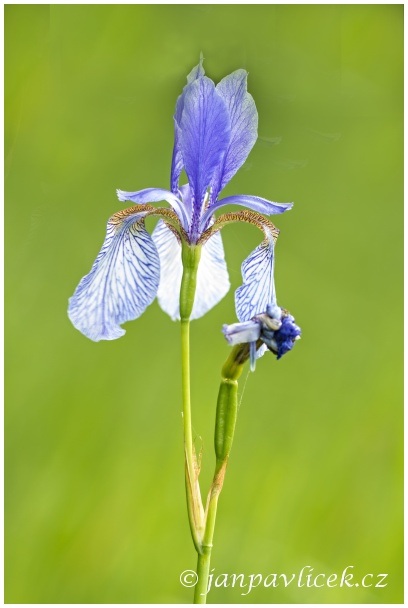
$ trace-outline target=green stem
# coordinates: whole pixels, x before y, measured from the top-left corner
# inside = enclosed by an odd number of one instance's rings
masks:
[[[183,272],[180,294],[181,340],[182,376],[183,422],[186,466],[185,474],[187,505],[190,528],[194,544],[197,552],[201,552],[201,539],[203,532],[203,526],[204,515],[198,481],[198,468],[194,452],[192,433],[190,387],[190,318],[194,303],[198,266],[202,247],[190,246],[183,242],[182,250]]]
[[[201,546],[202,550],[198,555],[197,570],[198,579],[195,587],[194,604],[205,604],[208,590],[208,583],[218,500],[222,489],[229,456],[232,446],[236,422],[237,412],[238,379],[242,372],[244,364],[249,356],[249,347],[245,345],[239,345],[233,348],[222,370],[222,377],[218,394],[214,444],[216,456],[216,464],[214,476],[209,494],[204,533]]]
[[[202,545],[202,553],[198,553],[197,570],[198,581],[195,587],[194,600],[194,604],[206,604],[207,591],[209,574],[215,524],[218,499],[220,489],[218,493],[215,493],[211,496],[207,512],[206,525]]]

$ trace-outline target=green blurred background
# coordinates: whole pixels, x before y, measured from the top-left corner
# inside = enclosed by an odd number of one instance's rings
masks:
[[[220,502],[213,555],[214,573],[293,573],[308,565],[329,576],[352,564],[357,575],[388,573],[387,588],[258,588],[245,597],[232,588],[211,591],[209,603],[402,603],[402,451],[403,9],[402,5],[105,5],[8,5],[5,9],[6,260],[6,550],[6,603],[190,603],[193,593],[178,582],[181,571],[195,567],[195,557],[186,517],[182,444],[179,328],[154,303],[139,320],[126,324],[126,336],[114,342],[91,343],[72,327],[66,315],[67,301],[82,276],[88,272],[102,242],[108,217],[122,207],[114,195],[117,187],[127,190],[168,186],[173,136],[172,113],[186,76],[203,50],[207,74],[216,81],[237,68],[246,68],[259,113],[259,140],[242,169],[227,187],[224,194],[247,193],[296,204],[292,212],[275,218],[281,233],[277,248],[276,280],[279,302],[293,312],[303,331],[303,340],[279,363],[268,353],[247,379],[228,474]],[[220,367],[229,352],[220,327],[235,320],[233,290],[241,283],[240,264],[261,239],[255,227],[235,225],[222,231],[232,288],[225,300],[192,327],[193,422],[198,446],[204,445],[202,480],[206,489],[213,467],[212,433]]]

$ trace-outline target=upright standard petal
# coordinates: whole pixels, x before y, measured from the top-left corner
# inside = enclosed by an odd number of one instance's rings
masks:
[[[189,220],[188,216],[182,202],[179,197],[166,189],[154,188],[149,188],[138,191],[132,192],[123,191],[117,188],[117,195],[119,200],[123,202],[126,201],[131,201],[138,205],[155,202],[164,201],[168,202],[174,210],[179,218],[182,225],[185,230],[188,230]]]
[[[188,218],[189,223],[190,223],[192,216],[193,209],[192,206],[192,197],[190,188],[189,184],[185,184],[185,185],[180,186],[179,190],[181,197],[183,205],[184,210]]]
[[[180,177],[183,167],[183,159],[181,151],[180,141],[181,137],[181,128],[174,117],[174,143],[172,157],[171,170],[171,174],[170,178],[171,188],[172,192],[176,194],[178,191],[178,185]]]
[[[201,78],[205,76],[205,71],[203,65],[204,57],[202,51],[200,54],[200,59],[199,64],[196,65],[190,72],[187,77],[187,83],[189,84],[195,80]]]
[[[217,201],[211,205],[203,215],[200,225],[201,230],[205,230],[214,211],[226,205],[239,205],[255,211],[269,215],[279,214],[291,209],[293,207],[293,203],[276,203],[260,197],[248,195],[234,195]]]
[[[197,80],[202,79],[205,75],[205,71],[203,67],[203,57],[201,53],[200,57],[200,61],[190,72],[187,76],[187,83],[183,89],[182,94],[178,98],[176,103],[176,107],[175,111],[174,118],[180,126],[183,111],[184,107],[184,103],[185,97],[190,85]]]
[[[180,141],[181,133],[180,123],[184,106],[184,99],[189,86],[194,81],[203,77],[206,74],[202,65],[203,61],[203,57],[201,53],[200,59],[200,63],[191,70],[187,77],[187,84],[184,88],[182,93],[177,99],[174,117],[175,138],[174,143],[171,170],[171,188],[172,192],[177,193],[178,189],[178,184],[181,172],[183,168],[183,160]]]
[[[225,103],[217,91],[213,82],[206,77],[193,81],[186,92],[181,122],[181,148],[185,170],[188,178],[193,197],[193,217],[192,234],[193,240],[197,237],[202,206],[208,188],[211,184],[216,170],[222,162],[230,140],[230,119]]]
[[[229,112],[231,127],[231,136],[229,145],[222,164],[219,168],[214,185],[213,201],[215,201],[219,193],[235,174],[245,161],[257,139],[258,115],[253,97],[247,92],[247,79],[248,73],[244,70],[240,69],[227,76],[218,83],[216,89],[223,99]]]
[[[230,286],[221,236],[218,232],[203,245],[197,275],[197,283],[194,303],[191,318],[193,320],[201,317],[212,308],[226,295]],[[179,304],[180,291],[183,269],[181,255],[181,247],[177,238],[161,219],[155,229],[152,236],[158,251],[161,268],[161,277],[157,295],[160,307],[174,320],[180,320]]]
[[[111,340],[121,337],[126,332],[119,326],[124,322],[138,318],[155,298],[160,278],[160,265],[157,250],[150,236],[144,226],[144,218],[153,208],[149,208],[137,206],[120,212],[111,217],[108,223],[106,238],[89,274],[83,278],[69,301],[68,315],[74,326],[92,341]]]

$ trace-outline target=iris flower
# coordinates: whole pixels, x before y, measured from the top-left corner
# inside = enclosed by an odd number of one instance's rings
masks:
[[[263,232],[264,239],[242,264],[243,284],[236,290],[235,301],[238,319],[243,323],[276,303],[274,280],[274,245],[279,232],[264,215],[279,214],[291,208],[293,203],[276,203],[257,196],[241,195],[218,198],[221,192],[245,161],[257,138],[258,115],[253,98],[247,91],[247,71],[240,69],[227,76],[216,85],[205,74],[202,61],[188,74],[187,83],[177,101],[174,117],[175,137],[171,168],[171,189],[150,188],[134,192],[117,191],[119,201],[131,201],[134,205],[113,215],[108,222],[105,241],[89,273],[81,281],[69,302],[68,314],[75,327],[91,340],[112,340],[120,337],[126,332],[121,326],[124,322],[138,318],[157,296],[161,307],[173,320],[180,319],[180,289],[183,271],[182,249],[201,249],[196,281],[195,294],[190,319],[200,318],[225,296],[230,286],[220,231],[222,227],[233,222],[246,222],[256,226]],[[239,205],[247,210],[225,213],[216,219],[214,213],[225,205]],[[145,219],[149,216],[161,217],[151,236],[145,228]],[[155,207],[150,204],[162,201],[169,203],[170,207]],[[179,185],[183,168],[189,183]]]
[[[300,340],[301,330],[295,323],[294,317],[286,310],[274,304],[267,306],[266,312],[256,315],[248,321],[223,326],[223,332],[225,337],[230,345],[234,346],[238,344],[250,344],[250,356],[251,370],[254,371],[256,358],[260,356],[268,349],[276,355],[278,360],[293,348],[295,341]]]

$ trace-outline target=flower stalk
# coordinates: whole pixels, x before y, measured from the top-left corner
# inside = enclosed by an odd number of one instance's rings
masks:
[[[190,374],[190,318],[193,307],[196,288],[198,266],[201,253],[201,246],[192,247],[183,242],[182,250],[183,272],[180,294],[182,377],[183,417],[183,421],[185,456],[185,475],[187,506],[190,528],[195,548],[200,553],[204,524],[204,512],[198,479],[199,468],[194,448],[192,434],[191,403]]]

